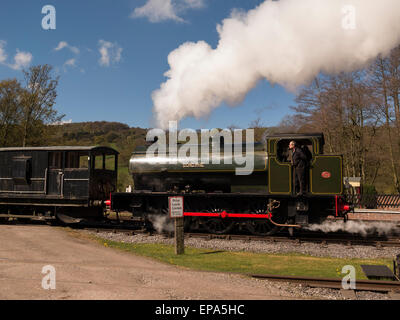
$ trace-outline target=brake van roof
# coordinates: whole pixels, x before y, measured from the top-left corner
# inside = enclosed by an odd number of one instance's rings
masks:
[[[18,147],[4,148],[0,148],[0,152],[11,151],[80,151],[105,152],[114,154],[118,154],[118,151],[115,150],[109,147],[101,146],[53,146],[49,147]]]

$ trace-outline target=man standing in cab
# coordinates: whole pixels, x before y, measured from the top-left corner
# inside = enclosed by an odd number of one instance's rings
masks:
[[[305,194],[306,190],[306,179],[305,175],[307,164],[307,158],[302,149],[298,147],[296,142],[295,141],[291,141],[289,145],[289,148],[292,152],[292,164],[294,168],[295,172],[295,191],[297,192],[297,196],[301,196]]]

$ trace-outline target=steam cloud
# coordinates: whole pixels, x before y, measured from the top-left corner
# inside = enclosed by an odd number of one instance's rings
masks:
[[[373,222],[353,221],[349,221],[345,222],[341,221],[326,221],[321,224],[314,224],[306,227],[307,230],[314,231],[321,231],[325,233],[332,232],[336,232],[341,231],[355,234],[359,234],[365,237],[365,236],[377,233],[377,234],[381,236],[385,235],[389,235],[400,232],[400,230],[395,222]]]
[[[217,27],[220,40],[215,50],[204,41],[185,43],[168,55],[170,69],[164,74],[168,79],[152,95],[156,122],[162,128],[167,128],[169,120],[178,120],[190,116],[198,118],[206,116],[223,102],[233,106],[241,102],[249,91],[255,87],[260,80],[266,79],[271,83],[278,83],[291,90],[308,83],[321,72],[332,74],[351,71],[362,67],[380,54],[386,55],[400,43],[400,0],[282,0],[278,1],[266,1],[254,9],[246,12],[236,10]]]
[[[170,232],[174,231],[174,227],[173,220],[168,217],[170,216],[166,215],[149,215],[149,219],[153,226],[155,230],[159,233],[166,232]]]

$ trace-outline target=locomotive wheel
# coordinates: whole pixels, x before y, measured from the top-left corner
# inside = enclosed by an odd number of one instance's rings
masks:
[[[264,236],[274,235],[280,231],[284,227],[279,227],[272,224],[269,220],[265,219],[251,219],[246,222],[246,226],[249,232],[255,235]],[[251,213],[264,214],[268,212],[267,202],[257,203],[251,207]],[[275,210],[273,213],[273,220],[274,222],[282,224],[286,222],[286,215],[283,215],[280,210]]]
[[[185,232],[189,232],[192,231],[192,227],[196,224],[196,220],[195,222],[196,217],[191,217],[188,216],[184,217],[184,230]],[[186,201],[184,205],[184,211],[188,211],[188,212],[192,211],[192,206],[190,201]]]
[[[235,224],[233,220],[225,218],[205,218],[203,221],[203,225],[207,232],[209,232],[215,234],[225,234],[229,232],[234,228]],[[212,205],[207,211],[207,212],[214,213],[219,213],[223,211],[225,211],[219,207],[221,206],[216,205]]]
[[[268,221],[264,219],[253,219],[255,220],[251,220],[247,221],[246,226],[249,232],[250,232],[255,235],[264,236],[271,235],[277,232],[279,230]]]
[[[247,221],[246,224],[248,231],[255,235],[264,236],[271,235],[277,232],[276,228],[275,227],[269,220],[265,219],[253,219]],[[259,203],[252,206],[250,212],[252,213],[261,214],[265,214],[268,210],[267,205],[264,201],[263,203]]]
[[[231,231],[235,225],[234,221],[228,219],[218,218],[209,218],[205,220],[203,224],[206,230],[211,233],[214,234],[225,234]]]
[[[190,217],[184,217],[184,231],[186,232],[190,232],[192,229],[192,223],[193,225],[192,218]]]

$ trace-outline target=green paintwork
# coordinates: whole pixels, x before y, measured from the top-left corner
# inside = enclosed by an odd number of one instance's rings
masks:
[[[278,140],[279,139],[269,139],[268,142],[268,151],[269,155],[276,155],[275,145]]]
[[[269,192],[272,194],[290,194],[292,189],[291,187],[292,183],[291,164],[283,164],[277,161],[276,157],[269,157],[269,179],[268,183],[269,187]]]
[[[342,156],[327,155],[325,156],[315,156],[310,172],[311,190],[311,194],[318,194],[322,195],[329,194],[341,194],[343,191]],[[330,172],[330,178],[323,178],[322,175],[323,172]]]

